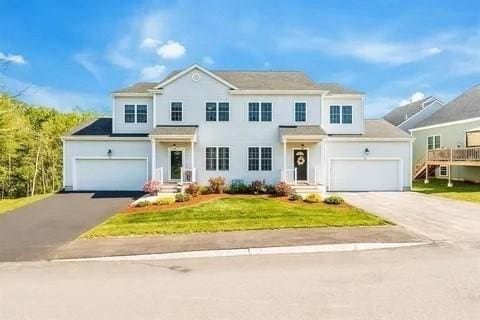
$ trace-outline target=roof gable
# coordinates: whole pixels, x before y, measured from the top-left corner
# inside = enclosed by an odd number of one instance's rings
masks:
[[[429,97],[413,102],[400,106],[392,110],[386,114],[383,118],[384,119],[394,125],[397,126],[405,122],[422,111],[433,103],[437,102],[443,105],[443,104],[440,100],[433,96],[429,96]]]

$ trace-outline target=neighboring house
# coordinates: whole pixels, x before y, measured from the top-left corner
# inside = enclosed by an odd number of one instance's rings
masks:
[[[428,173],[437,177],[480,182],[480,84],[469,89],[461,95],[453,100],[431,116],[418,124],[416,128],[410,130],[415,139],[413,151],[414,178],[424,178],[427,171],[426,165],[429,164]]]
[[[441,109],[445,105],[440,100],[433,96],[432,96],[404,105],[398,107],[392,110],[382,118],[401,129],[407,132],[411,129],[416,127],[420,123],[431,116],[433,114]]]
[[[321,191],[367,190],[407,190],[411,183],[411,136],[383,120],[364,120],[364,94],[337,84],[317,84],[302,72],[270,71],[209,71],[197,65],[174,72],[158,83],[139,83],[113,93],[113,118],[101,118],[85,125],[64,137],[64,185],[67,190],[140,190],[146,180],[155,179],[164,184],[196,181],[205,185],[210,177],[224,176],[229,184],[233,180],[242,180],[246,183],[257,179],[272,183],[285,181],[293,185],[310,185]]]

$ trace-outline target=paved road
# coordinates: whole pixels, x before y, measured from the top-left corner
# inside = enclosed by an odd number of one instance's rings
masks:
[[[480,312],[480,248],[478,244],[466,243],[460,248],[444,243],[441,245],[402,249],[336,253],[221,258],[186,260],[135,262],[41,262],[0,264],[0,319],[182,319],[387,319],[477,319]]]
[[[437,241],[457,241],[480,240],[480,204],[470,203],[412,192],[366,192],[364,193],[343,193],[342,196],[351,204],[391,220],[407,228],[416,233]]]
[[[121,208],[129,204],[136,195],[131,193],[115,193],[102,192],[98,193],[60,193],[5,214],[0,215],[0,261],[18,261],[46,259],[51,251],[73,240],[84,232],[108,218]]]

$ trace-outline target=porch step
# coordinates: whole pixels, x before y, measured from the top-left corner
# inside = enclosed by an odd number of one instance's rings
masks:
[[[295,192],[300,194],[313,193],[322,193],[320,194],[326,193],[326,186],[322,185],[315,185],[303,184],[299,184],[297,185],[291,185],[291,187]]]
[[[159,193],[175,193],[179,192],[179,188],[180,186],[175,182],[166,182],[161,185],[160,184]]]

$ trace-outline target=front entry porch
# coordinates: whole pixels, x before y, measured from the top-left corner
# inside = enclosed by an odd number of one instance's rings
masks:
[[[196,136],[197,126],[159,126],[151,133],[152,159],[152,180],[156,180],[162,185],[166,185],[168,191],[172,191],[178,186],[182,186],[187,183],[196,182],[195,152]]]

